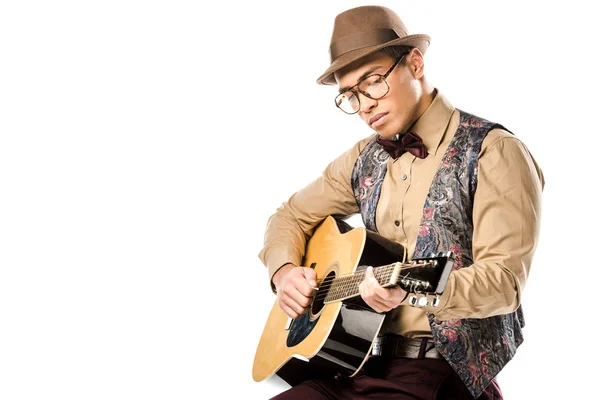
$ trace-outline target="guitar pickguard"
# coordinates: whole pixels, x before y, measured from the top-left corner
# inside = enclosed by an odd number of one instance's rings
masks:
[[[290,331],[287,338],[286,344],[289,348],[297,345],[303,341],[312,331],[314,327],[318,321],[318,317],[312,321],[310,318],[309,313],[304,313],[294,320],[291,326]]]

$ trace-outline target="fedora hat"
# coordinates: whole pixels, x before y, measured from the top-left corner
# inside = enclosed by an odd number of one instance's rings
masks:
[[[398,15],[388,8],[379,6],[362,6],[345,11],[336,16],[329,50],[331,63],[329,67],[317,80],[317,84],[332,85],[337,83],[334,77],[335,72],[361,58],[389,46],[402,46],[417,47],[424,55],[431,40],[429,36],[424,34],[417,34],[409,35],[406,27]]]

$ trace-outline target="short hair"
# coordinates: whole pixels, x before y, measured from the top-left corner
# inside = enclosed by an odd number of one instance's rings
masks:
[[[414,47],[406,46],[389,46],[381,49],[376,52],[388,56],[394,60],[398,60],[401,56],[410,51]],[[401,65],[405,63],[406,59],[402,59]]]

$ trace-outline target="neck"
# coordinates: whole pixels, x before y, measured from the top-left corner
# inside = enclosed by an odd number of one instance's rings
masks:
[[[426,111],[429,107],[435,98],[437,94],[437,90],[430,84],[426,80],[423,83],[423,95],[418,105],[417,112],[418,116],[413,123],[417,121]]]
[[[379,137],[384,139],[391,140],[398,140],[402,134],[410,131],[416,123],[427,110],[430,106],[435,98],[437,94],[437,90],[423,78],[421,82],[422,94],[413,110],[412,117],[408,121],[407,125],[404,126],[399,134],[397,134],[391,137],[386,137],[379,135]]]
[[[415,113],[409,126],[411,128],[421,117],[427,110],[432,103],[435,98],[437,94],[437,90],[423,78],[422,85],[423,90],[422,95],[417,105]]]

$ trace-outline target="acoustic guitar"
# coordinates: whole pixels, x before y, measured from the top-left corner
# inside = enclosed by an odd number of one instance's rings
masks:
[[[272,308],[256,350],[253,367],[253,379],[258,382],[268,378],[276,373],[292,386],[307,379],[324,378],[339,374],[346,376],[354,376],[369,356],[386,314],[374,311],[360,298],[359,285],[364,278],[366,266],[372,266],[375,277],[383,287],[398,285],[411,294],[408,301],[413,305],[437,305],[438,297],[442,293],[453,265],[454,257],[451,252],[442,253],[404,263],[405,251],[403,246],[367,229],[360,227],[354,228],[343,221],[328,216],[315,230],[307,244],[303,265],[314,269],[317,276],[317,290],[312,302],[305,313],[292,320],[280,308],[276,300]]]

